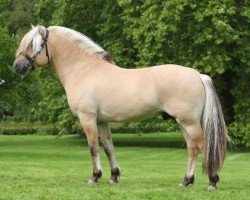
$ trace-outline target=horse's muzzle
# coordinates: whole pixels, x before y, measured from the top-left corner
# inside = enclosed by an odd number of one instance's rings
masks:
[[[14,62],[13,67],[16,73],[21,74],[19,75],[24,75],[28,73],[29,69],[29,63],[28,63],[24,61],[21,60],[19,61]]]

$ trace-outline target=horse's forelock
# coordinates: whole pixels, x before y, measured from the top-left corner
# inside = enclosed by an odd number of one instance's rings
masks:
[[[25,35],[21,41],[20,45],[16,53],[17,56],[21,51],[23,51],[25,49],[32,43],[33,49],[33,51],[37,51],[39,48],[41,44],[42,40],[41,34],[40,36],[38,29],[38,26],[35,27],[33,26],[32,25],[32,29]]]

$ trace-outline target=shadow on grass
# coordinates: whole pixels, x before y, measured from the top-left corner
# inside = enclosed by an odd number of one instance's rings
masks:
[[[184,141],[180,140],[176,140],[166,141],[168,140],[162,141],[154,141],[152,138],[152,141],[142,141],[136,140],[138,141],[124,140],[119,140],[115,139],[114,142],[114,146],[117,147],[143,147],[160,148],[164,147],[171,148],[186,148],[186,145]]]
[[[157,137],[157,133],[156,136],[151,137],[146,134],[143,134],[143,136],[139,136],[135,134],[125,135],[127,134],[114,134],[113,137],[113,142],[115,147],[143,147],[160,148],[164,147],[169,148],[186,148],[186,144],[183,137],[177,137],[165,138],[161,136],[162,137]],[[74,136],[74,137],[85,141],[87,145],[87,143],[86,139],[84,136],[80,135],[76,136],[78,135]],[[73,142],[78,142],[76,141],[75,141]],[[102,145],[101,142],[100,145]]]
[[[162,148],[176,148],[180,149],[181,148],[185,149],[186,148],[186,144],[184,139],[181,135],[181,137],[179,137],[159,138],[155,137],[143,137],[148,134],[146,134],[143,136],[133,137],[130,134],[128,137],[124,137],[120,138],[116,136],[121,134],[119,134],[115,134],[115,137],[113,137],[113,142],[115,147],[141,147]],[[232,146],[228,145],[228,151],[234,153],[248,153],[250,152],[250,148],[249,147],[247,148],[242,145],[234,145]],[[78,140],[74,140],[75,145],[77,142],[78,144],[82,143],[82,139],[87,146],[87,141],[85,137],[81,135],[72,136]],[[122,134],[122,135],[126,135],[124,134]]]
[[[28,135],[26,136],[6,136],[0,140],[0,145],[2,148],[7,147],[16,147],[21,146],[26,147],[35,146],[38,148],[46,148],[67,147],[77,147],[75,146],[82,147],[87,147],[87,142],[86,138],[82,135],[73,135],[63,136],[61,137]],[[114,134],[113,137],[114,147],[139,147],[162,148],[176,148],[180,149],[181,148],[185,149],[186,145],[184,139],[181,134],[159,134],[151,134],[150,135],[144,134],[141,136],[134,134]],[[234,153],[249,153],[250,149],[243,146],[238,146],[234,145],[228,147],[228,151]]]
[[[250,147],[246,147],[242,145],[238,145],[237,147],[236,145],[232,147],[229,146],[228,148],[228,152],[237,153],[250,153]]]

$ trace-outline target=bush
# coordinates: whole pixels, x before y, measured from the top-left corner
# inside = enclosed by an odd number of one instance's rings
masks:
[[[25,124],[21,123],[20,124],[16,123],[1,123],[0,130],[0,134],[7,135],[15,135],[20,134],[18,135],[30,134],[34,134],[36,131],[34,127],[29,124]]]
[[[17,123],[9,122],[3,122],[5,123],[0,123],[0,134],[7,135],[17,135],[36,134],[40,134],[53,135],[57,134],[58,131],[52,126],[50,125],[42,125],[24,122]]]
[[[166,120],[168,121],[162,120],[160,116],[158,117],[157,117],[149,119],[139,122],[131,122],[117,123],[113,123],[111,124],[111,128],[112,132],[117,133],[136,133],[163,132],[169,132],[178,131],[180,130],[178,124],[172,120]]]

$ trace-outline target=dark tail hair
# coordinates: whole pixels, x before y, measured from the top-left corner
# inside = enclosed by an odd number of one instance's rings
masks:
[[[210,77],[206,75],[201,74],[200,76],[204,86],[205,90],[205,96],[206,94],[205,103],[202,119],[202,127],[204,131],[205,142],[204,143],[204,157],[203,168],[206,173],[210,176],[215,176],[221,168],[223,164],[226,155],[227,145],[227,141],[229,140],[221,106],[219,99]]]

